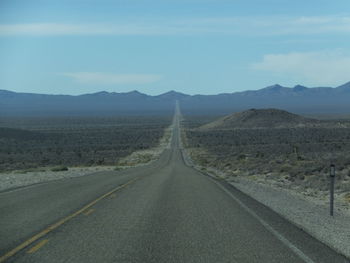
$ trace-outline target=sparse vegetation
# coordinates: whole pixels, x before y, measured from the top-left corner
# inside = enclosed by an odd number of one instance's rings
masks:
[[[133,152],[150,148],[156,146],[164,133],[164,129],[171,124],[171,116],[167,117],[132,117],[88,118],[20,118],[0,119],[0,171],[6,171],[23,169],[30,170],[41,169],[41,167],[51,167],[55,170],[71,166],[113,165],[117,164],[119,160]]]
[[[197,129],[207,122],[207,118],[192,118],[186,118],[183,123],[185,127],[184,141],[189,149],[194,160],[202,166],[217,169],[226,173],[244,176],[255,176],[269,180],[280,181],[287,187],[299,186],[305,189],[328,190],[329,163],[335,163],[337,171],[337,192],[347,191],[347,184],[349,180],[350,158],[350,128],[340,126],[331,129],[332,125],[321,127],[310,127],[290,128],[230,129],[226,126],[224,130],[211,125],[205,125],[211,129]]]

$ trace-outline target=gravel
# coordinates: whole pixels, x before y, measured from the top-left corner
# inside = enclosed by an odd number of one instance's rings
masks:
[[[335,208],[334,215],[332,218],[329,214],[329,207],[323,204],[316,199],[311,197],[306,197],[286,189],[277,189],[272,186],[259,183],[243,178],[232,178],[227,180],[238,189],[259,201],[284,217],[314,237],[331,247],[336,251],[350,258],[350,213],[346,210],[338,208]]]
[[[7,173],[0,173],[0,192],[11,189],[45,182],[62,179],[82,176],[97,172],[106,171],[110,171],[114,169],[114,166],[97,166],[95,167],[75,167],[71,168],[67,171],[61,171],[55,172],[47,170],[46,171],[28,172],[15,171]]]

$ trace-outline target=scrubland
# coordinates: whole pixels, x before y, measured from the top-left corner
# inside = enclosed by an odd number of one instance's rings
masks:
[[[183,122],[184,129],[183,138],[184,143],[192,159],[204,169],[210,169],[219,171],[227,178],[239,177],[296,191],[303,194],[327,200],[329,188],[329,168],[331,163],[336,164],[336,180],[335,189],[337,197],[343,206],[350,207],[350,128],[332,128],[332,124],[327,127],[294,128],[238,129],[197,129],[202,125],[213,120],[213,117],[187,117]]]
[[[47,168],[51,170],[63,170],[67,167],[76,166],[107,166],[116,165],[133,152],[145,150],[158,146],[159,142],[164,135],[164,130],[171,124],[171,117],[121,117],[99,118],[18,118],[0,119],[0,171],[5,172],[14,170],[29,171],[39,171]]]

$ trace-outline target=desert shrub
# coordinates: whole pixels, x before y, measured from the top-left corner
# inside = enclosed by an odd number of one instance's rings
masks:
[[[350,190],[348,194],[347,192],[344,196],[345,201],[349,202],[350,204]]]
[[[64,166],[57,166],[52,168],[51,167],[51,171],[55,172],[62,171],[68,171],[69,170],[68,167]]]
[[[247,156],[244,154],[240,154],[237,156],[237,160],[245,160]]]
[[[282,166],[281,164],[280,171],[280,172],[284,173],[282,172],[288,173],[294,168],[289,164],[283,164]]]

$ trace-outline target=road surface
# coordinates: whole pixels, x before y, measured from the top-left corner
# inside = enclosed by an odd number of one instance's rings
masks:
[[[159,160],[149,165],[116,172],[104,172],[78,178],[68,179],[22,188],[0,194],[0,262],[85,262],[143,262],[207,262],[272,263],[291,262],[340,263],[349,261],[282,218],[271,210],[224,182],[216,181],[185,165],[182,156],[179,140],[179,111],[177,108],[174,120],[174,126],[171,147],[164,152]]]

